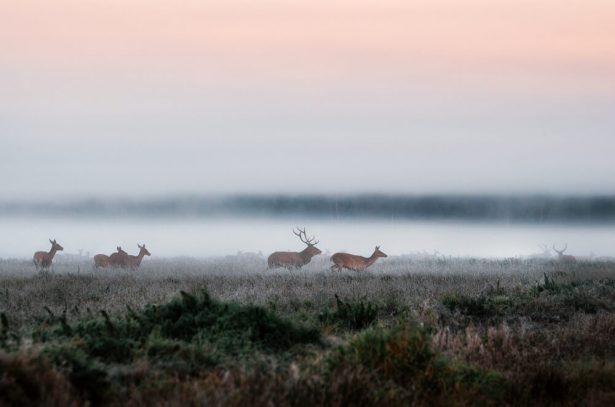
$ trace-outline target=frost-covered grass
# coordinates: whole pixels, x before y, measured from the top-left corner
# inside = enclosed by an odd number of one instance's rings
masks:
[[[189,292],[204,288],[216,299],[246,304],[273,306],[280,312],[293,312],[300,309],[317,310],[334,304],[336,294],[343,298],[360,298],[386,305],[415,310],[438,302],[447,294],[475,295],[497,286],[503,289],[533,286],[544,280],[545,273],[559,280],[575,280],[608,278],[613,276],[615,265],[611,263],[584,263],[568,266],[549,260],[530,260],[508,259],[502,260],[435,258],[431,259],[391,258],[376,264],[364,272],[331,272],[325,255],[300,270],[267,269],[265,258],[249,255],[239,255],[205,260],[178,258],[152,260],[146,259],[138,271],[115,269],[93,269],[89,262],[58,262],[50,272],[37,273],[28,261],[0,260],[0,309],[11,316],[13,324],[29,326],[45,313],[44,306],[56,312],[66,310],[69,315],[75,315],[87,309],[113,312],[125,310],[126,306],[136,307],[167,300],[181,290]]]
[[[229,405],[273,402],[278,405],[385,404],[389,405],[476,404],[571,404],[608,405],[615,401],[615,263],[601,262],[560,263],[551,259],[466,259],[429,256],[389,257],[361,273],[329,271],[328,255],[320,256],[302,270],[267,270],[265,258],[248,253],[234,256],[199,260],[186,258],[144,259],[140,270],[94,270],[88,261],[58,261],[50,272],[37,273],[27,260],[0,260],[0,345],[0,367],[11,373],[0,378],[0,393],[25,374],[35,378],[27,386],[56,395],[52,404],[89,401],[133,405],[204,403]],[[37,402],[24,392],[11,395],[15,400]],[[296,338],[279,332],[298,332]]]

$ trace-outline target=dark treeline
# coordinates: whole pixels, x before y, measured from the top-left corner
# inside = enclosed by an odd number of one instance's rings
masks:
[[[239,195],[224,197],[169,198],[142,200],[85,200],[74,202],[0,202],[0,215],[80,216],[155,217],[177,217],[230,215],[235,216],[290,217],[301,216],[331,219],[340,219],[358,217],[388,219],[409,219],[536,222],[615,222],[615,196],[571,197],[543,196],[466,196],[442,195],[420,196],[398,195],[354,195],[342,196],[320,195],[287,196],[279,195]]]

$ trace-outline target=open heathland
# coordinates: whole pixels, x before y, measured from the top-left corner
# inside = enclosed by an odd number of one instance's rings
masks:
[[[0,259],[0,405],[66,405],[70,403],[100,405],[382,405],[615,405],[615,263],[582,261],[573,265],[550,259],[463,259],[438,256],[390,257],[363,272],[330,272],[326,254],[299,270],[268,270],[265,258],[250,253],[227,257],[197,260],[188,258],[146,259],[139,270],[93,269],[90,261],[58,260],[49,272],[36,272],[30,261]]]

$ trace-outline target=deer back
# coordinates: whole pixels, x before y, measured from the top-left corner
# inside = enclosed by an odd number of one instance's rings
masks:
[[[366,268],[368,259],[364,257],[347,253],[336,253],[331,257],[331,261],[338,267],[343,268],[360,271]]]
[[[94,256],[94,263],[95,267],[99,267],[104,268],[109,267],[111,266],[111,262],[110,257],[104,254],[98,254]]]
[[[285,267],[289,268],[294,267],[299,267],[304,265],[305,261],[301,254],[297,252],[273,252],[268,258],[268,263],[269,267]]]

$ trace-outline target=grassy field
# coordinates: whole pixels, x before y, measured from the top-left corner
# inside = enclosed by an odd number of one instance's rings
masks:
[[[606,262],[566,265],[550,260],[494,260],[435,257],[391,257],[364,272],[331,273],[324,255],[300,271],[266,270],[265,258],[245,254],[214,259],[146,259],[139,271],[93,270],[89,262],[59,261],[51,272],[36,273],[28,261],[0,260],[0,404],[17,405],[117,404],[126,405],[367,405],[615,405],[615,264]]]

